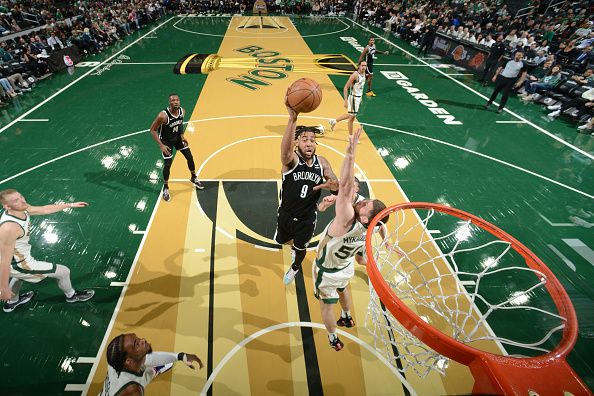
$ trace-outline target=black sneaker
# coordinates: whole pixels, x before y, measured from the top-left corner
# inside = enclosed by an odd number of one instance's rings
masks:
[[[355,326],[355,323],[352,317],[350,316],[346,316],[348,317],[340,317],[340,319],[336,322],[339,327],[344,327],[351,328]]]
[[[164,188],[163,191],[162,196],[163,200],[167,202],[170,201],[171,198],[170,195],[168,188]]]
[[[34,297],[35,293],[34,291],[30,291],[28,292],[20,295],[19,299],[15,302],[11,303],[12,302],[5,302],[3,307],[3,311],[9,313],[15,310],[15,308],[19,306],[20,305],[25,304],[31,300]]]
[[[204,189],[204,185],[200,182],[196,176],[193,176],[190,180],[192,184],[194,184],[195,187],[201,190]]]
[[[337,351],[340,351],[344,346],[343,342],[337,337],[332,341],[329,341],[330,347]]]
[[[95,291],[91,289],[87,289],[85,290],[79,291],[75,291],[74,295],[70,298],[66,297],[66,302],[71,303],[80,302],[84,302],[89,300],[94,296],[95,292]]]

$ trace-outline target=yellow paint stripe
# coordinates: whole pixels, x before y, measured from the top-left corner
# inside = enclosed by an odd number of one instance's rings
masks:
[[[199,54],[192,54],[191,56],[187,57],[180,67],[180,74],[185,75],[186,73],[186,68],[189,62]]]

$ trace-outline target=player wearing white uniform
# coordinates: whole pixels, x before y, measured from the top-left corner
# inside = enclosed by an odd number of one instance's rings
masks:
[[[4,312],[12,312],[18,306],[29,302],[34,295],[33,290],[20,295],[20,289],[23,281],[34,283],[39,282],[47,277],[56,279],[59,287],[65,294],[67,302],[71,303],[81,301],[86,301],[92,298],[94,294],[93,290],[76,291],[72,287],[70,279],[70,270],[64,265],[35,260],[31,255],[30,234],[30,215],[45,215],[61,211],[67,208],[79,208],[88,206],[87,202],[78,202],[41,206],[37,207],[28,204],[24,197],[18,191],[11,189],[0,191],[0,201],[4,210],[0,216],[0,300],[5,302],[3,308]]]
[[[318,247],[316,260],[312,270],[312,278],[314,282],[315,296],[319,299],[320,303],[322,318],[327,329],[330,346],[337,351],[341,350],[344,345],[336,335],[336,325],[350,327],[355,325],[354,321],[350,314],[351,300],[350,292],[347,287],[354,274],[354,256],[364,248],[366,231],[366,225],[386,206],[379,200],[364,199],[353,205],[353,198],[355,186],[354,179],[354,173],[355,151],[362,131],[360,127],[350,138],[341,170],[339,188],[335,206],[336,216],[325,229]],[[333,305],[340,301],[342,310],[340,320],[335,321]],[[383,218],[384,224],[388,218]]]
[[[367,62],[363,61],[359,63],[357,71],[352,73],[343,89],[344,103],[344,107],[347,109],[348,113],[340,116],[335,119],[330,119],[329,123],[332,131],[338,122],[348,119],[349,136],[353,134],[353,128],[354,120],[359,110],[362,98],[365,81],[365,71],[367,67]]]
[[[181,361],[194,370],[193,362],[197,362],[200,369],[204,366],[201,361],[196,355],[184,353],[153,352],[151,344],[132,333],[120,335],[114,338],[107,347],[108,370],[100,396],[140,396],[144,394],[144,389],[156,376],[170,369],[176,361]]]

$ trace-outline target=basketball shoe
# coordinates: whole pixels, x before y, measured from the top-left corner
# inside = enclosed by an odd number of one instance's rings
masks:
[[[344,327],[351,328],[355,326],[355,323],[352,317],[350,315],[346,317],[342,317],[342,315],[337,322],[337,325],[340,327]]]

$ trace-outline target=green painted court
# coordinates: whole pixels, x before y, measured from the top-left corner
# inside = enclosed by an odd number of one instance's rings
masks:
[[[344,18],[270,18],[272,28],[245,28],[245,18],[173,16],[140,30],[99,55],[88,57],[70,73],[56,73],[0,114],[0,189],[17,188],[33,206],[63,201],[88,201],[91,206],[32,220],[33,255],[38,259],[68,265],[74,286],[96,289],[96,297],[88,303],[65,304],[53,280],[23,288],[39,290],[35,299],[25,308],[1,316],[2,395],[57,395],[98,394],[105,371],[104,347],[113,334],[130,330],[151,341],[155,350],[192,349],[208,365],[198,374],[179,366],[147,388],[146,395],[196,395],[231,348],[255,332],[278,323],[320,322],[317,301],[312,296],[309,269],[296,288],[283,292],[282,275],[291,258],[273,242],[280,177],[278,150],[286,119],[282,96],[289,84],[304,74],[290,72],[252,91],[228,81],[247,70],[217,70],[208,75],[174,75],[174,63],[190,52],[228,56],[244,45],[256,45],[287,57],[302,54],[343,54],[356,62],[359,55],[354,43],[363,46],[375,35],[377,48],[390,53],[376,57],[373,85],[377,97],[364,97],[358,119],[366,134],[358,161],[364,177],[363,193],[373,193],[391,205],[406,200],[445,204],[479,216],[513,235],[548,265],[569,294],[579,321],[579,338],[567,362],[594,390],[594,136],[578,134],[574,126],[562,120],[549,120],[541,107],[511,98],[503,115],[482,109],[493,88],[479,86],[471,74],[434,57],[419,59],[415,48]],[[324,331],[315,328],[307,342],[317,353],[317,358],[303,345],[307,336],[295,326],[267,336],[228,361],[209,391],[213,395],[254,394],[373,394],[383,389],[370,384],[378,377],[393,385],[391,372],[376,362],[373,354],[351,348],[353,378],[340,382],[339,360],[324,342]],[[147,129],[158,112],[167,106],[167,95],[176,92],[187,111],[187,134],[205,191],[192,190],[183,158],[175,159],[172,171],[172,203],[160,202],[162,158]],[[299,120],[306,125],[325,125],[326,135],[318,138],[318,150],[338,171],[346,143],[346,122],[330,133],[327,121],[343,112],[340,96],[347,76],[313,74],[325,93],[321,108]],[[544,323],[513,317],[488,323],[496,331],[525,334],[543,331]],[[357,337],[367,342],[364,325],[367,302],[359,300]],[[359,267],[353,299],[367,294],[365,269]],[[515,279],[501,278],[498,291],[513,292]],[[450,385],[441,384],[418,394],[447,393]],[[332,217],[324,212],[317,227],[320,232]],[[267,379],[265,358],[275,367]],[[317,360],[318,372],[311,373],[310,359]],[[303,265],[309,268],[314,252],[309,253]]]

